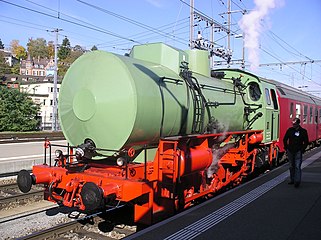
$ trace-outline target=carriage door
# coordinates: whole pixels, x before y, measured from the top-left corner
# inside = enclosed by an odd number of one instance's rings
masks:
[[[273,108],[271,118],[271,140],[276,140],[280,137],[278,136],[279,132],[278,130],[279,128],[279,106],[275,90],[273,89],[271,89],[271,94],[272,104]]]

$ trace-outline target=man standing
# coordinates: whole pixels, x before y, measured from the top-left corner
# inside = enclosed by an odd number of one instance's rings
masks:
[[[294,184],[295,188],[299,187],[301,180],[301,171],[302,155],[304,152],[308,144],[308,135],[306,129],[302,128],[300,125],[300,120],[299,118],[295,118],[292,122],[293,126],[288,129],[283,139],[284,147],[284,148],[287,152],[288,160],[289,160],[290,182],[287,184]]]

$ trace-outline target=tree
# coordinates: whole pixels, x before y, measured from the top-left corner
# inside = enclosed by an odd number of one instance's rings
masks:
[[[98,49],[95,44],[91,49],[91,51],[99,50]]]
[[[13,54],[14,54],[16,58],[20,60],[21,59],[26,59],[27,57],[27,53],[26,49],[22,46],[18,46],[13,52]]]
[[[4,49],[4,43],[3,45],[1,38],[0,40],[0,49]]]
[[[79,45],[75,45],[71,50],[68,56],[64,59],[63,60],[59,59],[58,64],[58,75],[62,77],[63,77],[69,68],[72,63],[79,57],[86,52],[84,48],[83,48]]]
[[[54,58],[54,50],[55,52],[54,42],[53,41],[49,41],[48,44],[48,49],[49,57]]]
[[[42,58],[49,58],[49,53],[46,41],[44,38],[38,38],[35,40],[34,40],[31,38],[27,44],[27,48],[28,52],[33,59],[33,57],[38,58],[38,57]]]
[[[81,54],[85,52],[85,49],[79,45],[75,45],[72,49],[73,52],[77,52],[81,53]]]
[[[18,74],[16,75],[20,74],[20,63],[18,63],[14,64],[11,68],[11,73],[14,74]]]
[[[0,51],[0,80],[4,78],[5,76],[5,74],[10,74],[11,72],[10,66],[9,65],[5,60],[5,56],[4,52]]]
[[[39,123],[37,119],[37,115],[39,111],[40,107],[31,100],[26,93],[22,93],[16,89],[9,89],[4,86],[0,86],[0,131],[31,131],[36,130]]]
[[[26,59],[27,57],[27,53],[25,48],[19,44],[19,40],[12,40],[10,44],[10,49],[13,54],[16,58],[20,60],[21,59]]]
[[[66,37],[65,37],[60,48],[58,52],[58,56],[60,61],[63,60],[64,60],[70,55],[71,49],[70,42],[68,38]]]

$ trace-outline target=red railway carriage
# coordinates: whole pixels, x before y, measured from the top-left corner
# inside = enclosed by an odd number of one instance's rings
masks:
[[[311,144],[315,144],[319,142],[321,138],[321,99],[306,92],[298,90],[286,85],[276,82],[275,83],[277,86],[277,91],[279,100],[280,108],[280,133],[279,146],[280,152],[284,152],[283,139],[287,129],[292,125],[292,119],[296,117],[301,120],[301,126],[307,130]]]

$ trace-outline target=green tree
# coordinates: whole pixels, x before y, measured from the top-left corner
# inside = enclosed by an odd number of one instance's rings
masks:
[[[95,44],[91,49],[91,51],[99,50],[98,49],[96,45]]]
[[[4,86],[0,86],[0,132],[5,131],[31,131],[36,130],[39,123],[37,119],[37,115],[39,111],[40,107],[31,100],[26,93],[23,93],[16,89],[9,89]]]
[[[11,72],[10,66],[9,65],[5,60],[5,56],[4,52],[0,51],[0,80],[2,80],[5,76],[5,74],[10,74]]]
[[[49,57],[55,58],[54,57],[54,53],[55,49],[54,46],[54,42],[53,41],[49,41],[48,44],[48,49]]]
[[[58,53],[58,57],[60,61],[63,60],[64,60],[69,56],[71,52],[71,48],[69,39],[66,36],[63,40],[62,44],[59,49]]]
[[[38,38],[35,40],[34,40],[31,38],[27,44],[27,48],[28,52],[33,59],[33,57],[38,58],[36,57],[45,58],[49,58],[49,53],[47,44],[45,39],[43,38]]]
[[[63,77],[72,63],[79,57],[83,54],[85,53],[85,49],[78,45],[74,46],[76,47],[73,47],[68,56],[63,60],[59,60],[58,63],[58,75],[61,77]]]
[[[4,49],[4,43],[3,45],[1,38],[0,40],[0,49]]]
[[[20,74],[20,63],[18,63],[14,64],[11,68],[11,73],[14,74]]]

